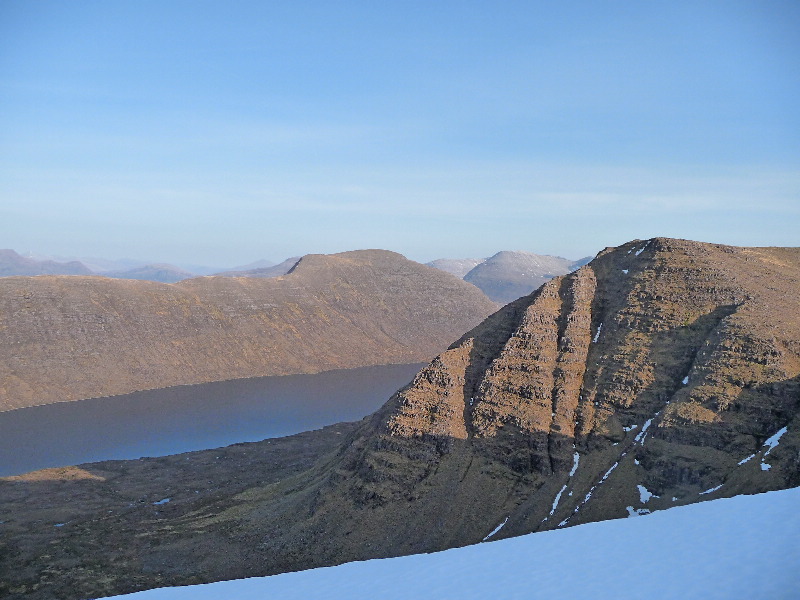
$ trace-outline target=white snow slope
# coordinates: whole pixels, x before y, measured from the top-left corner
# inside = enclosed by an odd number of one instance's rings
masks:
[[[246,600],[277,598],[282,600],[335,599],[406,600],[410,598],[464,599],[551,599],[582,598],[618,600],[634,599],[727,600],[760,598],[772,600],[800,598],[800,488],[775,492],[709,501],[633,518],[600,522],[429,554],[360,562],[287,574],[184,587],[156,589],[118,597],[147,600],[219,599]]]

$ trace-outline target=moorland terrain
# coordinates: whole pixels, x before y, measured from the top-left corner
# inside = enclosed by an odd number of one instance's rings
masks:
[[[0,574],[7,597],[76,598],[282,572],[363,559],[432,551],[479,542],[493,532],[499,538],[648,512],[716,498],[800,486],[800,248],[743,248],[659,238],[606,249],[579,271],[552,279],[533,293],[508,304],[455,341],[375,413],[354,424],[344,424],[288,438],[157,459],[106,462],[36,472],[0,480],[0,501],[9,517],[3,525]]]

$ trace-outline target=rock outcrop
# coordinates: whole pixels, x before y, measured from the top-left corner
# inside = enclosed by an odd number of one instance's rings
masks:
[[[371,250],[329,255],[309,255],[300,260],[291,273],[278,279],[203,277],[172,284],[98,277],[0,277],[0,410],[177,385],[246,377],[305,373],[378,364],[425,362],[454,339],[498,308],[473,286],[387,251]]]
[[[495,313],[438,356],[376,413],[349,431],[309,469],[202,501],[190,486],[151,492],[149,497],[171,496],[168,510],[125,508],[125,476],[92,480],[122,466],[83,465],[80,502],[61,510],[67,524],[55,531],[42,509],[7,525],[27,534],[3,547],[5,579],[31,595],[68,588],[77,596],[281,572],[354,560],[436,550],[599,520],[637,515],[681,504],[800,485],[800,248],[739,248],[659,238],[604,250],[587,267],[553,280]],[[19,495],[18,511],[45,499],[35,495],[41,477],[33,474],[0,485],[0,493]],[[241,459],[230,468],[259,468]]]

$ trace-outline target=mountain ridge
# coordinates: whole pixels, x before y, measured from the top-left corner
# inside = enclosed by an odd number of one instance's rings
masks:
[[[358,252],[318,256],[306,261],[307,267],[278,278],[199,277],[172,284],[99,277],[0,277],[0,326],[5,342],[0,349],[0,407],[7,409],[44,403],[117,394],[144,389],[233,378],[300,373],[377,364],[422,362],[434,355],[454,337],[497,308],[473,286],[392,253]]]

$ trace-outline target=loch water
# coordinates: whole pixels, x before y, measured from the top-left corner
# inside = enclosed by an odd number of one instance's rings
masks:
[[[377,409],[397,390],[411,381],[422,364],[375,366],[313,374],[252,378],[166,388],[115,396],[60,403],[0,412],[0,476],[14,475],[37,469],[112,459],[133,459],[145,456],[160,456],[294,434],[339,422],[359,420]]]

